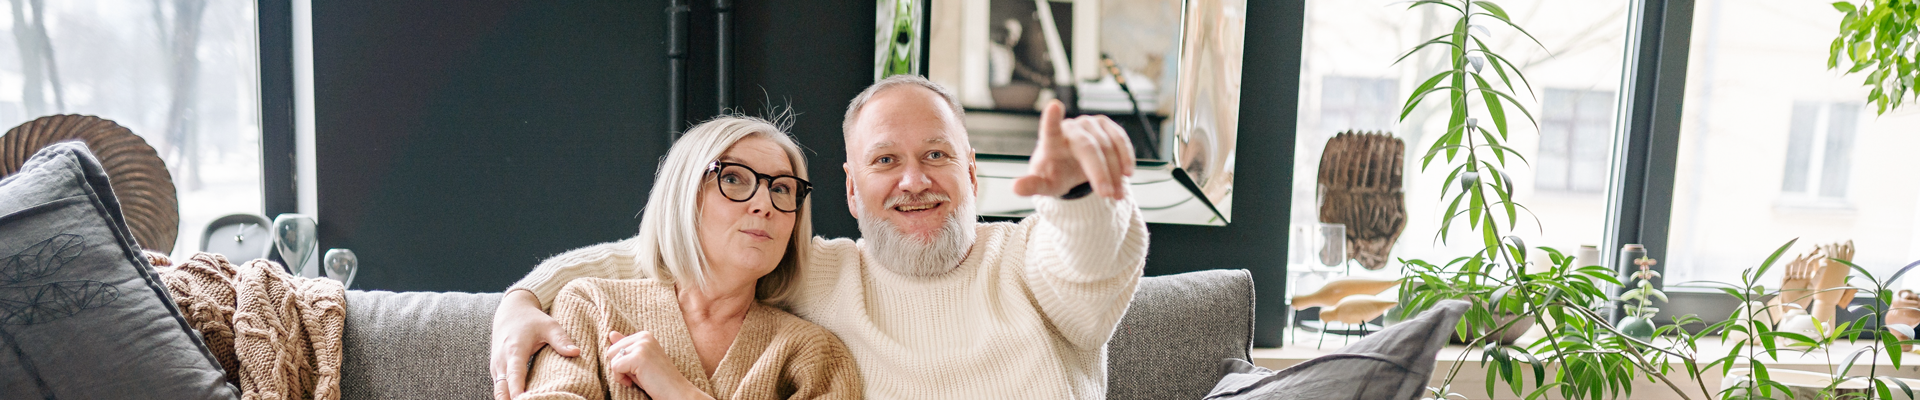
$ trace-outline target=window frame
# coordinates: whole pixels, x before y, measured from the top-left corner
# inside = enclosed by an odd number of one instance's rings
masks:
[[[280,214],[298,212],[296,166],[294,45],[293,0],[256,0],[256,36],[259,77],[258,92],[260,109],[263,213],[269,220]]]
[[[1615,141],[1605,239],[1602,251],[1603,265],[1620,267],[1617,249],[1630,242],[1644,245],[1649,258],[1665,259],[1669,237],[1681,130],[1694,14],[1694,0],[1641,0],[1632,12],[1629,28],[1630,38],[1627,73],[1618,100],[1623,111],[1617,117]],[[1669,324],[1672,317],[1693,314],[1709,325],[1726,319],[1739,305],[1737,300],[1718,291],[1698,288],[1668,287],[1662,277],[1651,282],[1671,299],[1663,305],[1655,323]],[[1861,293],[1850,302],[1856,306],[1878,301]],[[1857,318],[1861,313],[1843,308],[1838,319]],[[1667,264],[1656,264],[1653,269],[1666,276]],[[1827,107],[1842,103],[1824,102]],[[1688,326],[1698,330],[1706,325]],[[1808,188],[1817,194],[1818,188]]]

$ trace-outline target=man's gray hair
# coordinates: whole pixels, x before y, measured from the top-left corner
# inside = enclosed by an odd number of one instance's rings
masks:
[[[910,85],[921,87],[929,90],[939,95],[949,107],[957,124],[964,120],[964,111],[955,94],[947,88],[918,75],[908,74],[892,75],[875,83],[864,90],[850,102],[843,121],[843,140],[851,139],[852,129],[859,114],[871,97],[880,92],[897,86]]]

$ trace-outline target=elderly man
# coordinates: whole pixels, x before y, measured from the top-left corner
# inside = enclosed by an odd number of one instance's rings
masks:
[[[789,304],[793,312],[834,332],[848,345],[861,371],[868,396],[886,398],[1104,398],[1106,344],[1132,296],[1144,264],[1148,233],[1137,206],[1129,199],[1125,176],[1132,174],[1132,147],[1123,130],[1103,116],[1063,119],[1060,103],[1049,104],[1041,118],[1040,135],[1029,174],[1014,181],[1015,193],[1035,196],[1036,214],[1018,223],[976,223],[977,169],[962,121],[963,111],[950,91],[922,77],[894,76],[872,85],[851,102],[844,121],[848,198],[864,239],[815,239],[799,291]],[[577,268],[573,271],[547,271],[539,270],[514,286],[496,314],[493,365],[499,393],[520,393],[527,360],[542,344],[553,343],[557,354],[577,355],[565,333],[541,309],[568,280],[618,268]]]

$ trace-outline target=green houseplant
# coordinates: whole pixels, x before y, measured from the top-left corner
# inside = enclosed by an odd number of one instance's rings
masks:
[[[1833,2],[1832,6],[1845,14],[1839,26],[1839,35],[1831,43],[1828,64],[1829,69],[1841,68],[1842,54],[1849,65],[1847,74],[1867,72],[1863,85],[1871,88],[1866,101],[1875,106],[1878,114],[1884,115],[1888,110],[1900,107],[1908,99],[1920,100],[1920,91],[1915,90],[1916,80],[1920,80],[1920,0],[1863,0],[1857,5],[1847,1]]]
[[[1899,368],[1902,352],[1889,350],[1920,341],[1902,341],[1878,326],[1883,325],[1892,294],[1885,288],[1907,270],[1903,269],[1886,280],[1875,279],[1866,269],[1847,263],[1854,272],[1846,286],[1829,290],[1861,290],[1879,302],[1858,308],[1866,315],[1811,335],[1773,330],[1765,308],[1744,307],[1712,325],[1692,315],[1675,317],[1656,327],[1649,321],[1666,295],[1645,283],[1654,276],[1650,268],[1635,276],[1639,282],[1622,296],[1633,318],[1618,327],[1606,316],[1613,303],[1609,288],[1623,284],[1608,267],[1573,264],[1573,257],[1550,247],[1529,248],[1519,237],[1509,235],[1525,207],[1513,201],[1513,183],[1506,170],[1509,160],[1525,163],[1525,158],[1506,144],[1515,114],[1538,126],[1515,92],[1532,89],[1518,66],[1486,46],[1487,25],[1500,24],[1533,39],[1492,1],[1422,0],[1408,7],[1431,7],[1454,16],[1452,29],[1407,51],[1396,63],[1424,50],[1445,51],[1447,67],[1424,80],[1406,100],[1401,115],[1402,122],[1428,99],[1440,98],[1447,109],[1447,128],[1421,156],[1421,168],[1446,167],[1449,172],[1442,186],[1442,199],[1449,199],[1438,233],[1440,241],[1461,230],[1477,233],[1478,251],[1442,263],[1401,259],[1407,277],[1399,292],[1403,316],[1448,299],[1465,299],[1472,304],[1456,332],[1479,351],[1489,397],[1502,385],[1527,398],[1599,399],[1631,396],[1635,381],[1659,382],[1679,393],[1707,393],[1720,398],[1769,398],[1790,396],[1788,386],[1771,379],[1766,365],[1783,351],[1832,351],[1837,343],[1854,339],[1869,342],[1828,367],[1832,379],[1820,398],[1890,398],[1895,391],[1911,394],[1911,389],[1896,379],[1881,379],[1878,363],[1855,367],[1862,357],[1872,360],[1885,355]],[[1853,57],[1856,71],[1878,67],[1869,82],[1893,82],[1874,91],[1876,103],[1897,106],[1913,81],[1912,39],[1886,39],[1887,32],[1900,30],[1873,24],[1864,39],[1843,38],[1850,53],[1882,58]],[[1757,267],[1743,271],[1740,283],[1700,282],[1691,285],[1718,290],[1746,304],[1781,293],[1757,282],[1795,242],[1787,242]],[[1867,18],[1912,22],[1913,2],[1877,0],[1871,7],[1839,8],[1850,13],[1849,24],[1862,25]],[[1526,345],[1501,343],[1496,337],[1519,322],[1546,323],[1545,336]],[[1701,373],[1716,369],[1725,375],[1737,367],[1752,371],[1749,378],[1722,391],[1708,390]],[[1457,397],[1451,384],[1465,363],[1455,363],[1432,393],[1436,398]],[[1873,379],[1868,392],[1843,392],[1836,388],[1862,371]],[[1700,345],[1720,332],[1738,338],[1708,354]],[[1529,249],[1539,249],[1548,259],[1528,260]],[[1892,44],[1892,54],[1879,48]]]
[[[1532,115],[1513,93],[1522,88],[1533,91],[1517,65],[1487,47],[1484,25],[1502,24],[1540,44],[1492,1],[1452,1],[1426,0],[1413,2],[1409,7],[1432,7],[1454,16],[1452,30],[1415,46],[1395,63],[1427,49],[1446,51],[1448,67],[1425,79],[1408,98],[1400,114],[1403,121],[1428,98],[1442,98],[1448,111],[1446,129],[1421,156],[1421,168],[1435,168],[1435,160],[1450,170],[1442,186],[1442,199],[1450,199],[1437,234],[1443,242],[1456,230],[1476,231],[1481,246],[1474,253],[1440,264],[1419,260],[1401,260],[1409,280],[1399,294],[1407,312],[1426,309],[1440,300],[1465,299],[1472,304],[1458,328],[1458,335],[1480,350],[1488,369],[1485,391],[1490,395],[1503,383],[1518,395],[1532,376],[1533,397],[1555,392],[1565,398],[1598,398],[1631,392],[1633,379],[1651,376],[1679,389],[1663,375],[1670,370],[1664,358],[1684,355],[1619,333],[1603,315],[1610,298],[1605,287],[1621,284],[1606,267],[1572,265],[1572,257],[1553,248],[1541,248],[1549,260],[1527,260],[1529,247],[1517,236],[1503,235],[1514,227],[1525,207],[1513,201],[1513,184],[1506,171],[1508,161],[1526,162],[1524,157],[1507,145],[1511,118],[1517,114],[1537,126]],[[1502,343],[1494,338],[1520,322],[1554,322],[1544,338],[1527,347]],[[1464,363],[1455,363],[1433,395],[1444,398],[1452,392],[1451,383]],[[1671,325],[1655,330],[1653,337],[1678,330]],[[1548,267],[1529,273],[1527,266],[1536,261]]]
[[[1876,326],[1884,320],[1888,281],[1875,280],[1865,269],[1847,264],[1870,284],[1833,289],[1859,289],[1880,300],[1879,306],[1866,307],[1866,316],[1811,335],[1774,331],[1759,309],[1744,308],[1711,325],[1690,314],[1654,325],[1650,320],[1665,295],[1644,282],[1653,276],[1651,269],[1635,277],[1642,283],[1622,296],[1634,318],[1617,327],[1607,315],[1614,303],[1610,287],[1623,285],[1608,267],[1574,264],[1571,256],[1550,247],[1531,248],[1511,232],[1526,207],[1513,201],[1513,183],[1507,172],[1508,161],[1527,162],[1508,142],[1509,128],[1517,115],[1538,126],[1531,113],[1515,95],[1521,88],[1533,92],[1519,66],[1487,47],[1488,25],[1503,25],[1540,44],[1492,1],[1412,1],[1409,8],[1428,7],[1453,16],[1451,30],[1419,44],[1401,56],[1397,63],[1423,51],[1445,51],[1447,67],[1426,78],[1407,98],[1400,117],[1404,121],[1427,100],[1439,98],[1447,113],[1446,129],[1420,157],[1422,169],[1445,167],[1448,173],[1441,188],[1448,207],[1440,217],[1439,240],[1464,230],[1480,243],[1478,250],[1442,263],[1401,259],[1407,277],[1399,292],[1403,316],[1448,299],[1465,299],[1472,304],[1456,332],[1479,352],[1488,396],[1502,385],[1529,398],[1599,399],[1631,396],[1635,381],[1659,382],[1686,397],[1688,392],[1715,394],[1721,398],[1764,398],[1786,394],[1787,386],[1770,379],[1765,364],[1786,347],[1830,351],[1839,341],[1865,339],[1871,342],[1828,369],[1834,378],[1824,393],[1836,397],[1859,397],[1860,393],[1839,394],[1834,389],[1856,372],[1857,359],[1887,355],[1899,366],[1899,352],[1886,351],[1904,343]],[[1740,284],[1702,283],[1698,286],[1717,289],[1746,303],[1780,293],[1756,282],[1794,242],[1788,242],[1758,267],[1745,270]],[[1714,368],[1725,374],[1736,367],[1754,371],[1752,378],[1725,391],[1709,390],[1699,376]],[[1544,337],[1525,345],[1503,343],[1495,338],[1521,322],[1546,324]],[[1721,332],[1755,338],[1706,353],[1699,344]],[[1888,398],[1895,390],[1908,391],[1899,381],[1875,378],[1869,398]],[[1459,396],[1450,385],[1465,363],[1455,363],[1432,393],[1435,397]],[[1910,60],[1877,63],[1900,73],[1912,72]],[[1538,249],[1548,259],[1528,260],[1529,249]],[[1877,363],[1869,363],[1864,372],[1877,377]]]

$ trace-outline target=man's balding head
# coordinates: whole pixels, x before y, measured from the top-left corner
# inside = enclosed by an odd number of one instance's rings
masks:
[[[851,101],[844,116],[843,123],[843,140],[848,143],[852,143],[856,125],[861,114],[880,93],[896,90],[910,89],[923,95],[932,95],[928,100],[936,102],[947,112],[935,114],[960,130],[960,135],[965,135],[964,128],[962,123],[965,113],[955,94],[947,88],[917,75],[902,74],[892,76],[875,83],[864,90]]]

